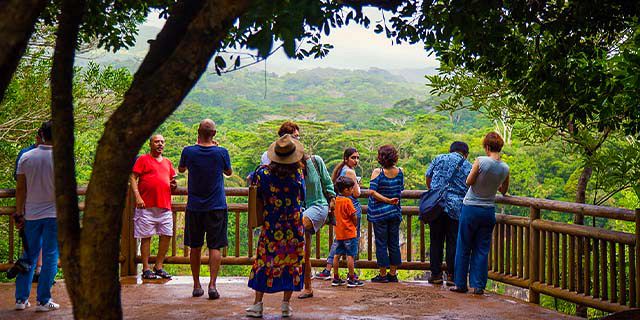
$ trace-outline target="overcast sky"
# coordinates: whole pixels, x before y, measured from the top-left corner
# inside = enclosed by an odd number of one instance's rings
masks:
[[[424,69],[437,67],[438,63],[433,56],[429,56],[420,43],[413,45],[400,45],[394,44],[382,34],[376,34],[372,31],[376,21],[381,20],[381,14],[376,10],[365,8],[365,13],[372,21],[369,29],[352,23],[348,26],[337,29],[332,29],[329,36],[323,36],[322,42],[334,45],[328,56],[323,59],[314,59],[310,58],[302,60],[288,59],[281,49],[267,60],[267,70],[274,72],[288,72],[303,69],[308,69],[320,67],[327,67],[345,69],[368,69],[372,67],[387,69]],[[157,14],[152,13],[146,24],[161,28],[165,21],[158,19]],[[259,67],[265,68],[262,62]]]

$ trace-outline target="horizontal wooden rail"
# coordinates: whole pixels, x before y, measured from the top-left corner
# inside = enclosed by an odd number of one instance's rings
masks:
[[[580,214],[588,216],[592,216],[627,221],[635,221],[635,214],[633,210],[621,208],[605,207],[586,204],[582,204],[535,198],[512,196],[506,196],[496,195],[496,203],[518,206],[521,207],[528,207],[565,213]],[[225,192],[227,196],[239,196],[244,197],[248,196],[248,188],[225,188]],[[407,199],[418,199],[426,190],[404,190],[402,193],[402,198]],[[15,197],[15,189],[0,189],[0,198],[11,198]],[[178,187],[172,194],[187,196],[187,188],[183,187]],[[359,198],[367,198],[369,195],[369,189],[363,189]],[[87,187],[80,187],[77,194],[82,195],[86,194]]]
[[[254,257],[222,257],[222,265],[252,265],[255,259]],[[402,262],[400,268],[404,270],[429,270],[430,266],[430,262]],[[164,261],[165,264],[190,264],[190,260],[189,257],[175,256],[167,256]],[[377,261],[362,260],[358,260],[354,262],[356,268],[371,269],[378,269]],[[327,262],[326,259],[317,259],[311,258],[312,267],[326,267]],[[209,262],[209,256],[201,256],[201,264],[206,266]],[[150,263],[155,263],[156,259],[156,256],[152,256],[148,259]],[[142,262],[141,256],[136,256],[135,260],[137,264]],[[341,259],[341,267],[346,267],[346,262]]]
[[[541,282],[535,282],[531,284],[531,288],[543,294],[570,301],[608,312],[617,312],[629,310],[629,307],[615,303],[613,303],[599,299],[595,299],[589,296],[582,294],[577,294],[568,290],[563,289],[540,283]]]
[[[608,230],[600,228],[582,225],[569,224],[545,220],[535,220],[530,224],[536,229],[541,230],[561,233],[574,236],[594,238],[619,243],[630,245],[635,245],[635,235],[627,233]]]

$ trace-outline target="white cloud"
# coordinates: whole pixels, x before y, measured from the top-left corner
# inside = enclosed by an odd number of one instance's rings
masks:
[[[424,69],[437,67],[439,64],[434,56],[429,56],[422,43],[412,45],[406,44],[394,44],[382,34],[376,34],[372,31],[376,21],[380,21],[382,17],[378,10],[364,8],[364,12],[372,22],[372,26],[368,29],[354,23],[339,29],[333,29],[328,37],[323,35],[322,43],[331,43],[334,47],[324,59],[315,59],[309,58],[302,60],[288,59],[281,49],[267,60],[267,70],[278,73],[319,67],[345,69],[367,69],[371,68],[392,69]],[[145,24],[161,28],[165,21],[160,19],[153,12]],[[259,68],[264,68],[264,64],[260,64]]]

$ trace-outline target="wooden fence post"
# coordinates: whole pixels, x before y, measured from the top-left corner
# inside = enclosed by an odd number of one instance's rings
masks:
[[[540,277],[539,270],[539,261],[540,239],[539,231],[535,229],[532,225],[532,223],[540,218],[540,210],[534,207],[530,207],[529,236],[530,236],[529,247],[529,270],[530,274],[529,279],[529,302],[532,303],[539,304],[540,300],[539,292],[535,291],[532,287],[532,284],[538,281]]]
[[[120,247],[121,255],[124,259],[121,264],[121,276],[137,276],[137,266],[135,262],[136,252],[137,254],[136,245],[136,241],[133,237],[133,219],[135,207],[135,198],[131,189],[132,188],[128,188],[124,211],[123,212],[121,239]]]
[[[635,257],[636,255],[635,264],[635,294],[635,307],[640,306],[640,208],[635,209]]]

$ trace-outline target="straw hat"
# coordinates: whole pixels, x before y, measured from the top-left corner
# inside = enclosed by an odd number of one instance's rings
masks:
[[[271,144],[268,150],[267,155],[269,159],[273,162],[283,164],[290,164],[295,163],[301,160],[304,154],[304,147],[299,141],[295,139],[290,135],[286,134]]]

